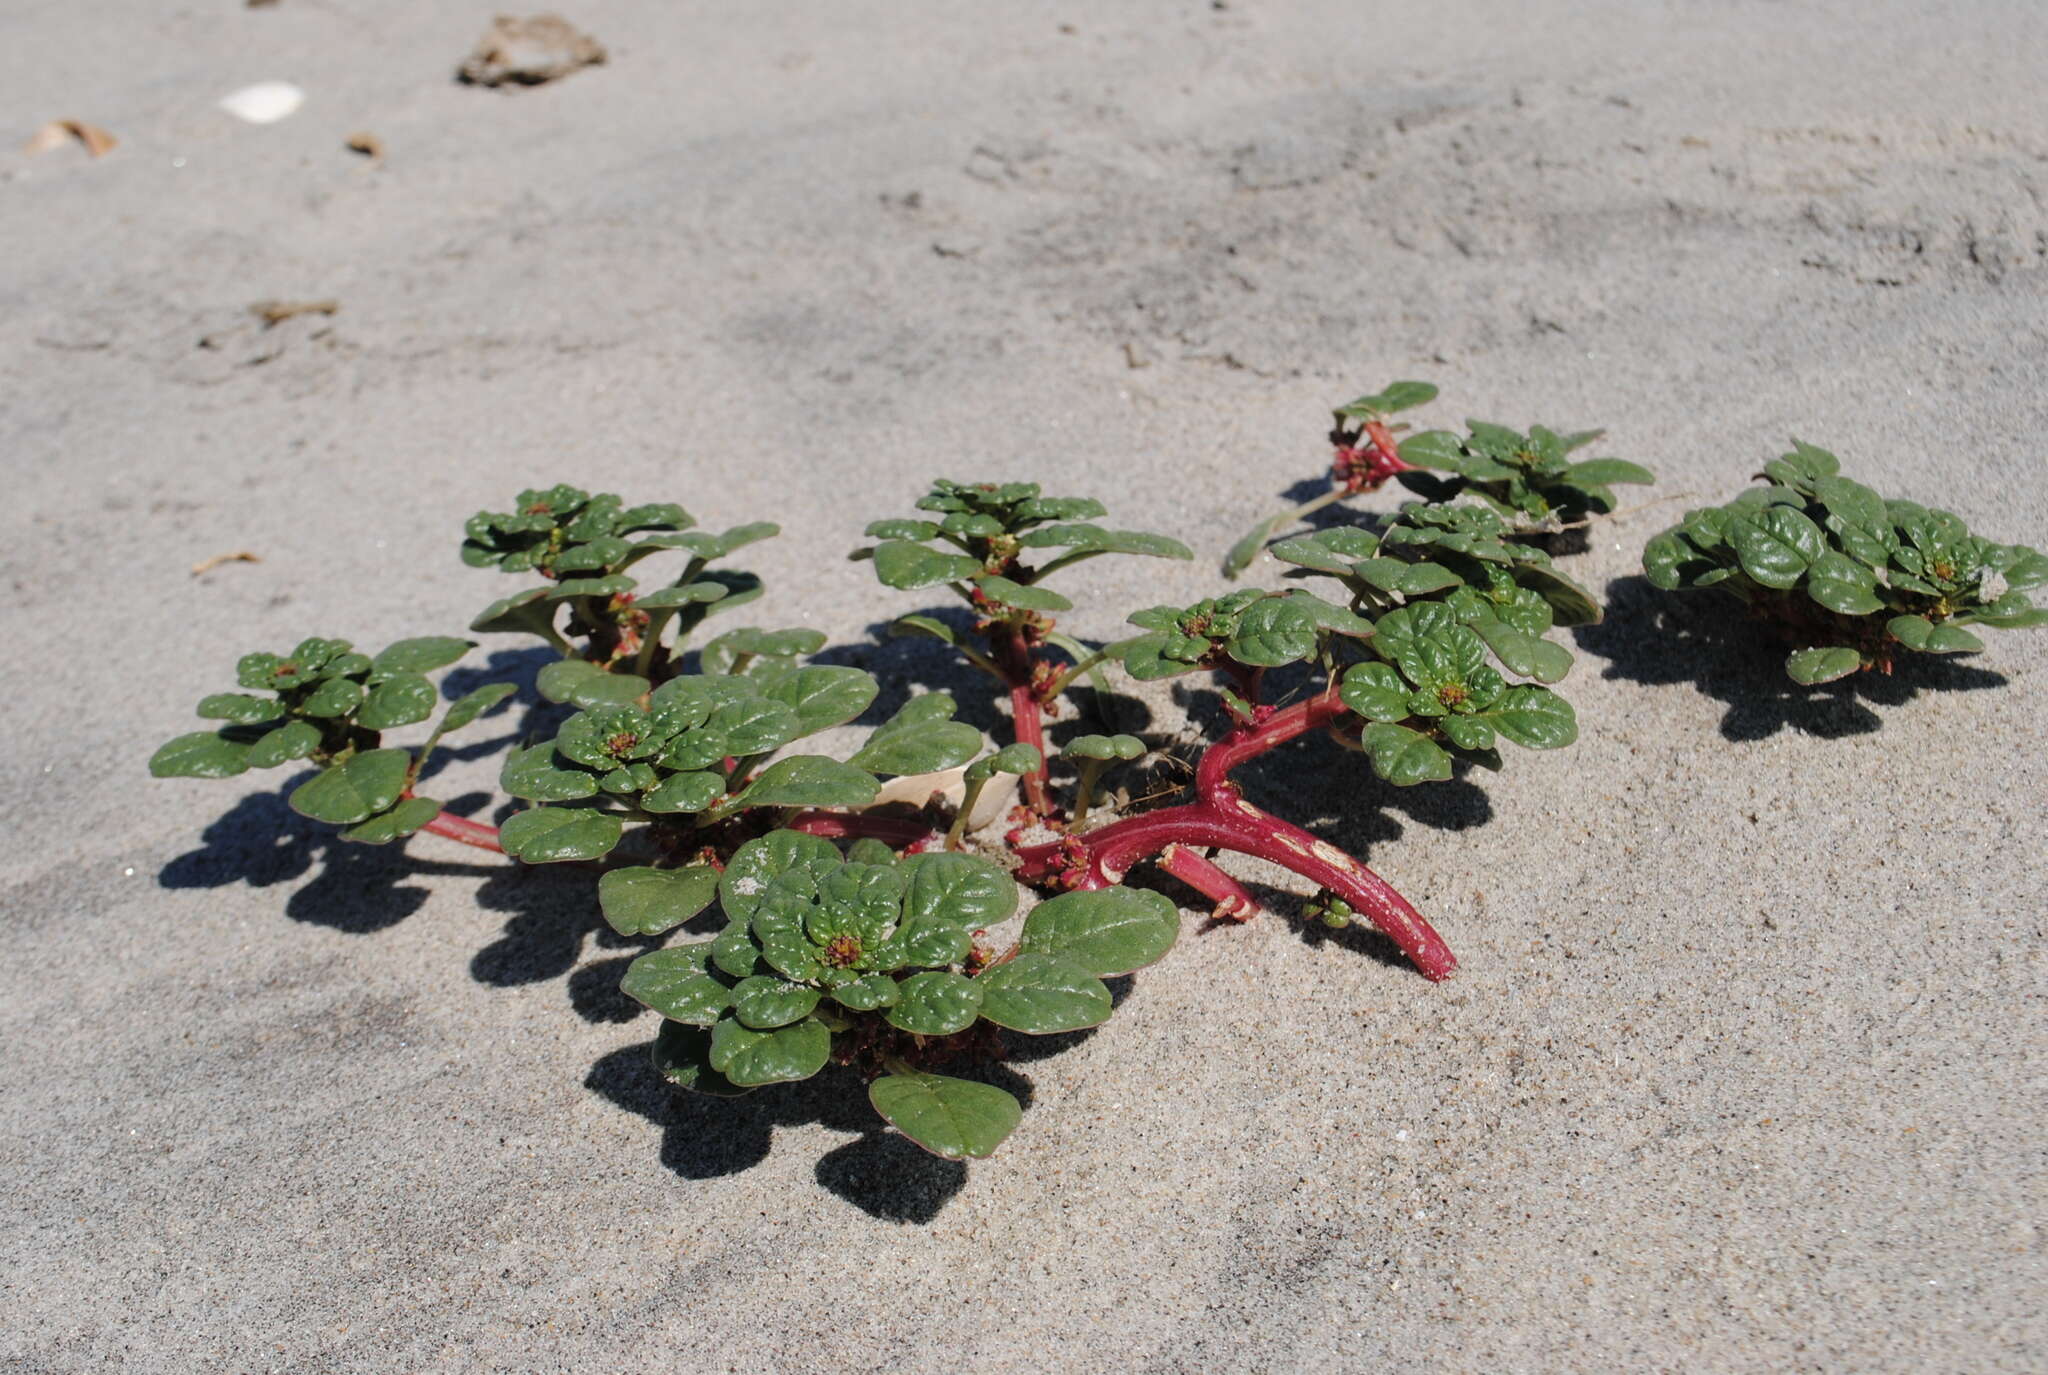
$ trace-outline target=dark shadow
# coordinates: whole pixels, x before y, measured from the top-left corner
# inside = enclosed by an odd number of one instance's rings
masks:
[[[1785,646],[1729,596],[1708,592],[1666,593],[1639,575],[1612,580],[1605,590],[1608,617],[1600,624],[1573,630],[1579,648],[1608,662],[1602,677],[1661,686],[1687,682],[1702,694],[1728,704],[1719,730],[1729,741],[1756,742],[1787,728],[1830,740],[1878,731],[1882,720],[1866,703],[1891,707],[1905,705],[1922,691],[1964,691],[2000,687],[2008,681],[2002,674],[1958,663],[1947,656],[1908,654],[1890,675],[1866,672],[1812,688],[1796,684],[1784,673]]]
[[[857,1138],[822,1156],[815,1171],[820,1185],[878,1219],[918,1224],[930,1223],[965,1183],[967,1166],[930,1155],[886,1127],[870,1108],[857,1074],[834,1066],[809,1080],[765,1088],[732,1100],[674,1089],[649,1064],[650,1044],[642,1041],[599,1059],[586,1078],[585,1087],[662,1128],[661,1163],[684,1179],[710,1179],[736,1175],[767,1159],[776,1127],[818,1124]],[[998,1068],[974,1075],[1017,1094],[1028,1108],[1031,1086],[1019,1075]]]
[[[247,796],[202,831],[202,847],[174,858],[159,871],[158,883],[170,889],[218,888],[241,884],[261,889],[296,880],[318,867],[319,875],[292,894],[285,907],[287,917],[353,934],[366,934],[387,929],[411,915],[428,899],[429,889],[408,880],[437,875],[480,875],[495,872],[497,866],[488,860],[471,863],[424,860],[405,854],[403,845],[371,846],[341,840],[334,828],[297,815],[285,803],[285,794],[310,773],[293,779],[284,790]],[[474,809],[484,801],[480,794],[456,800]]]

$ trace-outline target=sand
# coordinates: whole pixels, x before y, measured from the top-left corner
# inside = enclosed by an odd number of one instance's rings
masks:
[[[5,454],[4,970],[0,970],[0,1365],[18,1371],[2040,1370],[2044,1355],[2040,1029],[2048,634],[2003,634],[1967,665],[1809,696],[1708,603],[1653,598],[1632,576],[1641,542],[1690,503],[1725,500],[1795,432],[1889,493],[1947,504],[1991,536],[2048,542],[2040,437],[2048,430],[2048,9],[2011,3],[1477,3],[583,4],[563,11],[610,59],[548,86],[488,91],[453,80],[492,10],[445,5],[40,3],[0,15],[0,454]],[[1581,742],[1486,776],[1396,795],[1347,758],[1304,744],[1246,781],[1368,859],[1432,915],[1464,966],[1434,988],[1360,937],[1308,938],[1289,902],[1245,929],[1187,929],[1104,1028],[1013,1064],[1033,1103],[999,1157],[962,1168],[887,1135],[842,1083],[674,1103],[643,1066],[654,1023],[615,993],[630,946],[600,927],[585,875],[513,872],[429,837],[400,853],[341,846],[281,805],[283,775],[152,783],[141,765],[246,649],[451,631],[513,584],[453,558],[462,516],[557,477],[787,531],[749,560],[772,584],[763,619],[818,627],[896,692],[962,681],[930,647],[874,644],[877,623],[914,607],[838,556],[936,474],[1041,480],[1204,551],[1191,566],[1102,559],[1074,576],[1076,634],[1109,636],[1130,608],[1207,594],[1228,541],[1323,463],[1328,407],[1397,376],[1444,387],[1428,418],[1591,424],[1662,475],[1568,564],[1614,611],[1574,640]],[[299,84],[304,107],[273,126],[240,124],[215,102],[263,79]],[[1146,695],[1155,742],[1187,741],[1215,699],[1171,688]],[[58,118],[105,126],[116,150],[13,151]],[[496,765],[478,748],[447,775],[477,805]],[[499,644],[472,667],[532,673],[532,654]],[[266,328],[250,305],[336,301]]]

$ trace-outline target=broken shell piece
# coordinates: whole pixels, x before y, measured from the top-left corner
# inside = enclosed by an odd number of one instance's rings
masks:
[[[600,44],[552,13],[522,19],[500,14],[458,69],[458,79],[464,83],[487,86],[539,84],[571,74],[582,67],[606,62],[607,54]]]
[[[47,122],[24,145],[23,151],[30,156],[36,156],[61,146],[71,139],[76,139],[92,157],[97,158],[112,150],[117,144],[116,138],[104,129],[72,119]]]
[[[964,767],[892,779],[882,784],[873,806],[897,803],[921,808],[936,795],[950,808],[957,809],[964,796]],[[968,819],[967,831],[978,831],[1006,815],[1015,804],[1018,788],[1017,776],[998,773],[984,786]]]
[[[279,80],[255,84],[232,93],[219,101],[219,108],[247,122],[261,125],[277,122],[296,112],[304,103],[305,93],[295,85]]]

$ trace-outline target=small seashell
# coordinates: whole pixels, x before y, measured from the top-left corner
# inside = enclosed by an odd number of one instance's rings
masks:
[[[295,113],[304,103],[305,94],[302,89],[288,82],[270,81],[255,84],[232,93],[219,102],[220,108],[240,119],[253,124],[275,123]]]

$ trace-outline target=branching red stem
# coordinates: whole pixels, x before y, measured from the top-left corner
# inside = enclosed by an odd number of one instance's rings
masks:
[[[1392,939],[1428,979],[1442,980],[1454,973],[1457,961],[1443,940],[1401,895],[1367,867],[1334,846],[1246,802],[1228,776],[1245,761],[1341,717],[1346,710],[1333,690],[1278,711],[1261,710],[1261,720],[1240,726],[1204,752],[1196,771],[1196,801],[1119,820],[1082,836],[1020,850],[1020,878],[1056,878],[1070,888],[1089,890],[1116,885],[1137,861],[1176,847],[1214,847],[1265,859],[1333,891]],[[1205,878],[1185,857],[1168,862]]]
[[[1161,868],[1215,902],[1215,917],[1247,922],[1260,912],[1258,904],[1243,887],[1207,859],[1185,845],[1173,842],[1161,852]]]
[[[1035,815],[1044,816],[1050,811],[1041,706],[1034,677],[1032,651],[1021,628],[1014,626],[1001,626],[994,633],[995,661],[1008,686],[1016,741],[1040,750],[1041,767],[1022,777],[1021,782],[1027,806]]]

